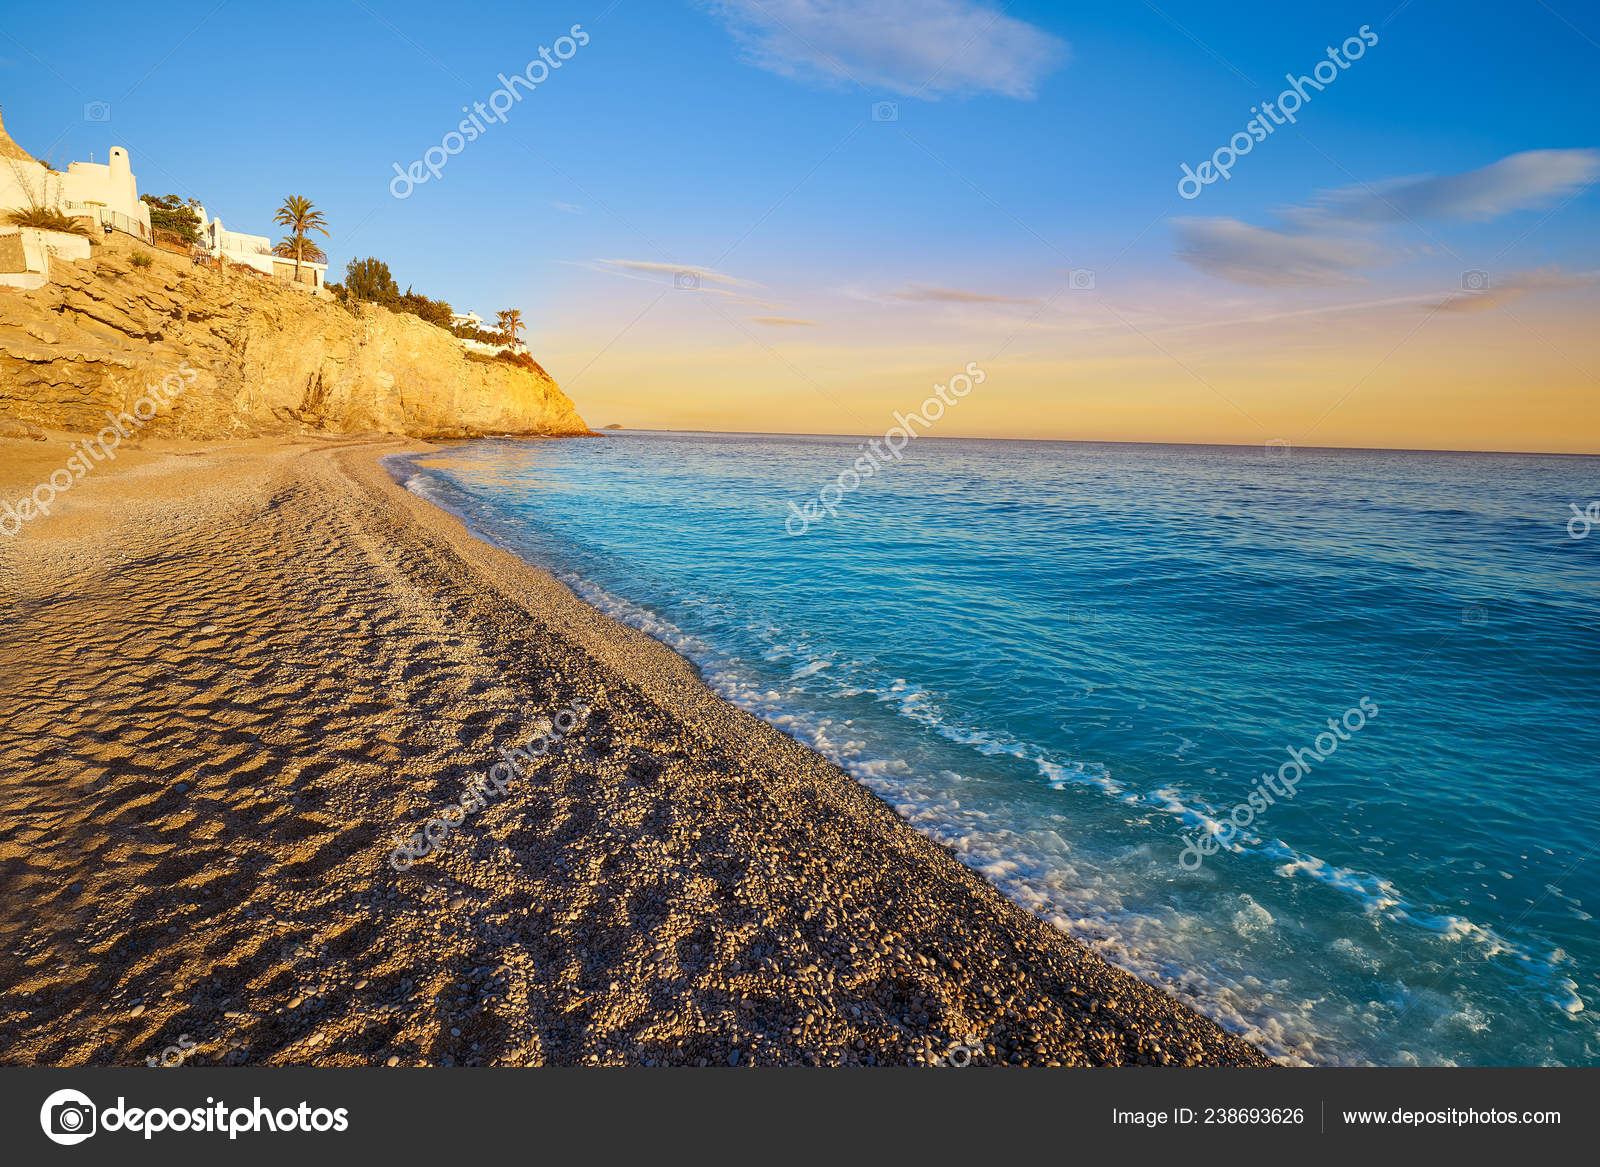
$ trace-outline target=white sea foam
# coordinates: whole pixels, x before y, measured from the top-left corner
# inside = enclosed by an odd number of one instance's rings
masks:
[[[646,606],[631,602],[576,574],[556,572],[582,598],[624,623],[639,628],[694,662],[712,689],[828,757],[886,800],[912,827],[952,848],[964,864],[981,873],[1011,898],[1120,966],[1169,991],[1288,1063],[1359,1061],[1368,1056],[1339,1031],[1372,1032],[1384,1023],[1388,1009],[1330,1031],[1318,1019],[1325,1001],[1293,992],[1283,980],[1263,980],[1236,955],[1218,955],[1209,920],[1158,902],[1131,909],[1113,875],[1052,828],[1006,824],[979,807],[964,806],[952,789],[967,780],[959,774],[925,774],[903,758],[877,755],[858,729],[809,705],[803,693],[758,680],[706,639],[687,632]],[[1098,762],[1056,757],[1004,730],[967,726],[946,715],[932,694],[903,678],[870,681],[854,661],[840,668],[832,657],[802,644],[777,642],[782,630],[764,626],[749,628],[768,643],[757,655],[768,663],[793,660],[789,683],[827,674],[834,698],[869,696],[909,721],[984,757],[1010,757],[1032,765],[1051,789],[1086,788],[1130,808],[1170,815],[1186,829],[1218,832],[1225,811],[1169,785],[1144,792],[1129,789]],[[1284,880],[1308,880],[1352,898],[1366,917],[1410,926],[1444,942],[1476,942],[1485,956],[1511,955],[1547,986],[1547,1001],[1570,1016],[1585,1009],[1574,981],[1554,975],[1564,953],[1540,959],[1465,918],[1425,911],[1406,901],[1392,881],[1297,852],[1282,841],[1239,831],[1227,848],[1237,855],[1260,854]],[[1246,894],[1225,918],[1246,944],[1262,941],[1279,925],[1271,911]],[[424,472],[402,478],[407,488],[463,519],[477,536],[500,546]],[[1374,978],[1381,975],[1383,960],[1347,936],[1332,940],[1333,951]],[[1390,1049],[1387,1058],[1438,1064],[1443,1055]],[[1151,853],[1146,870],[1158,872],[1165,858]],[[1456,1017],[1475,1016],[1473,1006],[1457,1004]],[[1389,988],[1397,1000],[1408,995],[1397,983]],[[1178,757],[1194,744],[1183,738]]]
[[[1126,909],[1112,881],[1071,861],[1071,847],[1057,831],[999,828],[988,813],[965,805],[903,759],[875,755],[847,724],[794,704],[792,695],[755,682],[708,644],[646,609],[576,575],[560,576],[579,596],[612,616],[648,633],[695,662],[712,689],[828,757],[888,802],[911,827],[952,848],[962,863],[986,876],[1012,900],[1032,910],[1116,964],[1185,1000],[1288,1064],[1339,1059],[1317,1054],[1323,1040],[1312,1019],[1313,1002],[1264,988],[1240,968],[1231,976],[1224,966],[1207,960],[1192,943],[1171,944],[1174,934],[1201,942],[1209,933],[1204,925],[1171,912],[1158,917]],[[955,729],[942,722],[952,740],[989,754],[1001,753],[1038,763],[1042,756],[993,735]],[[921,725],[937,717],[927,696],[902,682],[898,689],[867,692],[891,697]],[[1083,766],[1084,784],[1106,789],[1105,774]],[[1260,917],[1246,912],[1251,922],[1260,927]]]

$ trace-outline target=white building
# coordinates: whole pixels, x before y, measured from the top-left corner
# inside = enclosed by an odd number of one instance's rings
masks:
[[[458,338],[458,342],[466,351],[492,356],[508,348],[514,353],[529,353],[528,346],[520,339],[508,345],[502,344],[490,344],[467,338]],[[453,313],[451,318],[452,327],[469,326],[473,329],[490,332],[496,331],[496,326],[492,324],[486,326],[484,320],[477,314],[471,311],[464,313]]]
[[[140,200],[128,152],[124,147],[112,147],[108,163],[71,162],[64,177],[62,208],[67,214],[93,214],[99,222],[146,240],[150,239],[151,226],[148,206]]]
[[[74,162],[65,175],[37,161],[10,138],[0,121],[0,286],[35,290],[49,281],[53,262],[86,260],[90,253],[89,239],[83,235],[15,226],[5,221],[8,211],[44,209],[71,215],[84,214],[106,222],[119,215],[126,228],[149,238],[148,216],[136,217],[144,208],[138,202],[126,150],[113,150],[111,163],[99,166]]]
[[[48,256],[73,260],[88,255],[84,237],[29,229],[26,235],[3,221],[6,212],[39,207],[75,217],[85,217],[150,242],[152,238],[149,207],[140,200],[128,150],[113,146],[105,163],[72,162],[63,174],[36,160],[10,138],[0,120],[0,238],[0,285],[37,287],[48,278]],[[266,237],[225,230],[220,220],[208,218],[203,207],[197,209],[201,224],[202,247],[212,255],[294,283],[296,262],[272,254],[272,242]],[[325,285],[326,263],[301,262],[299,283],[314,290]]]
[[[210,218],[203,206],[195,209],[200,221],[201,247],[213,256],[250,267],[267,275],[274,276],[293,282],[295,278],[295,262],[292,256],[288,258],[274,255],[270,238],[225,229],[220,218]],[[327,264],[302,259],[300,283],[314,289],[321,289],[325,284]]]
[[[121,147],[112,147],[107,163],[72,162],[65,173],[56,171],[33,158],[10,138],[0,121],[0,213],[35,207],[56,210],[68,215],[89,217],[146,240],[150,239],[149,208],[140,201],[128,151]]]

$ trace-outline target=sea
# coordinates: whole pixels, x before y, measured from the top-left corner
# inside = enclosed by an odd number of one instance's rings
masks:
[[[863,438],[626,431],[578,441],[476,440],[389,462],[408,489],[463,518],[477,535],[554,574],[587,601],[682,653],[717,693],[828,757],[1025,909],[1290,1064],[1579,1065],[1600,1064],[1600,749],[1600,457],[920,438],[883,458]]]

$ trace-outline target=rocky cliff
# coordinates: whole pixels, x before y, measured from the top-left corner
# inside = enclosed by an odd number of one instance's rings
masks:
[[[590,432],[571,402],[542,368],[466,354],[446,330],[367,304],[354,313],[337,303],[263,277],[196,267],[187,260],[117,236],[96,246],[89,261],[53,264],[50,284],[31,292],[0,288],[0,415],[51,428],[93,432],[107,425],[106,413],[128,410],[155,385],[182,386],[142,428],[149,435],[206,438],[314,429],[337,432],[380,431],[422,437],[472,436],[485,433],[572,435]],[[133,263],[139,253],[152,257],[145,266]]]

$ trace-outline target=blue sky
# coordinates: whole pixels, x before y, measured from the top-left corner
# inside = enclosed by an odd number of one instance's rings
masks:
[[[1422,0],[1377,4],[996,4],[959,0],[495,3],[462,8],[333,0],[315,7],[173,3],[136,22],[118,8],[31,6],[10,14],[0,36],[0,103],[13,138],[58,165],[127,145],[143,192],[193,194],[232,228],[268,234],[271,210],[288,193],[309,195],[332,223],[332,276],[354,255],[383,257],[401,284],[483,313],[519,305],[552,372],[634,423],[664,422],[627,389],[652,360],[683,378],[670,353],[747,354],[737,378],[804,383],[811,368],[842,430],[869,428],[872,410],[839,410],[860,377],[956,364],[987,346],[1038,365],[1069,360],[1096,329],[1144,331],[1401,300],[1422,305],[1459,289],[1462,270],[1485,268],[1554,336],[1569,315],[1593,310],[1597,204],[1594,195],[1600,12],[1563,0],[1517,7]],[[1365,25],[1379,42],[1194,201],[1177,195],[1180,162],[1198,166],[1251,119],[1250,109]],[[405,200],[390,196],[393,165],[417,161],[480,102],[577,24],[590,40]],[[1095,320],[1057,296],[1068,269],[1095,271]],[[676,268],[706,269],[698,294],[667,297]],[[1369,196],[1313,216],[1319,194],[1350,188]],[[1262,361],[1316,358],[1292,347],[1261,354]],[[84,120],[86,102],[107,102],[109,121]],[[1568,362],[1587,377],[1597,363],[1577,350]],[[1382,337],[1352,325],[1357,343],[1382,347]],[[873,120],[876,102],[894,103],[895,121]],[[735,412],[731,382],[715,405]]]

